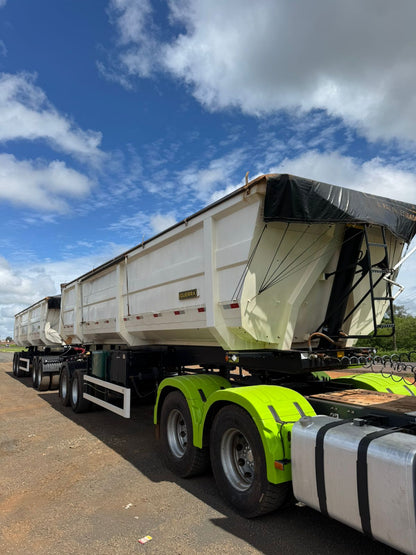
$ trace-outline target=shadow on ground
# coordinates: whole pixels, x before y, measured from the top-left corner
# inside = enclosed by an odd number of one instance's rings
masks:
[[[172,481],[223,516],[211,520],[214,525],[243,540],[264,554],[271,555],[279,552],[310,555],[336,552],[339,555],[349,555],[353,553],[365,553],[369,555],[398,555],[397,551],[363,536],[362,534],[309,508],[292,505],[272,514],[251,520],[247,520],[239,516],[221,499],[211,474],[189,479],[178,478],[164,467],[159,446],[154,434],[153,417],[153,405],[151,401],[133,406],[131,419],[127,420],[97,407],[85,414],[75,414],[70,407],[63,407],[57,391],[39,392],[33,391],[55,410],[83,428],[121,456],[131,464],[141,473],[154,482]],[[23,387],[32,387],[31,377],[27,377],[18,380]],[[11,372],[7,372],[11,379],[16,379]],[[290,547],[288,551],[288,538],[290,538]]]

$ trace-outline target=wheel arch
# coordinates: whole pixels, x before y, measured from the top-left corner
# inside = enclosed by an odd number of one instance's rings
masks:
[[[396,376],[396,380],[392,375],[384,375],[380,373],[374,373],[370,372],[368,373],[358,374],[334,379],[334,381],[353,385],[358,388],[382,392],[386,392],[410,396],[416,396],[416,387],[415,383],[409,383],[405,381],[404,377],[400,376]]]
[[[156,400],[154,408],[154,423],[156,427],[156,435],[159,439],[160,432],[159,428],[160,424],[161,409],[166,398],[172,391],[180,391],[185,398],[191,415],[193,430],[194,445],[202,448],[202,423],[204,416],[204,406],[216,391],[232,387],[230,382],[221,376],[210,374],[204,375],[189,375],[177,376],[164,379],[159,386]]]
[[[230,388],[215,392],[210,398],[206,407],[201,429],[201,435],[198,439],[200,445],[207,442],[214,418],[223,407],[229,405],[238,405],[248,413],[256,426],[262,442],[266,459],[267,475],[269,482],[277,484],[291,480],[290,450],[290,437],[293,424],[303,416],[312,416],[316,414],[309,402],[300,394],[290,389],[279,386],[264,385]],[[281,462],[280,468],[276,467],[275,461]]]

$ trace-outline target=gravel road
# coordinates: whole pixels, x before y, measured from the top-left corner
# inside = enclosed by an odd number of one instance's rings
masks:
[[[189,480],[179,479],[164,468],[153,432],[151,404],[133,407],[131,420],[125,420],[102,409],[76,416],[70,408],[62,407],[56,391],[38,393],[33,389],[28,378],[14,379],[10,362],[0,362],[0,545],[2,553],[17,555],[40,554],[173,554],[217,553],[307,555],[338,554],[397,555],[396,551],[368,539],[359,533],[308,508],[294,506],[277,513],[253,520],[246,520],[236,515],[220,498],[211,474]],[[149,534],[153,539],[142,545],[138,540]]]

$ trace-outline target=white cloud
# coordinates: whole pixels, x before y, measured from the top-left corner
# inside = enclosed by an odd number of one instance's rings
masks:
[[[150,21],[149,17],[153,11],[149,0],[110,0],[109,7],[110,18],[117,27],[121,44],[128,44],[134,42],[139,42],[146,31]]]
[[[69,257],[65,260],[52,262],[47,260],[38,260],[30,256],[30,262],[17,264],[12,264],[0,255],[0,339],[13,334],[14,322],[14,315],[28,306],[48,296],[60,294],[60,284],[73,280],[126,250],[126,245],[99,242],[88,246],[82,245],[83,256]],[[81,245],[75,245],[75,249]]]
[[[209,110],[219,110],[237,107],[247,114],[263,115],[283,109],[306,111],[323,108],[330,115],[343,118],[346,123],[356,127],[371,140],[399,138],[405,140],[416,140],[416,128],[413,123],[416,115],[416,75],[414,67],[416,5],[413,0],[402,0],[399,7],[390,0],[351,0],[347,3],[324,0],[288,2],[284,0],[230,0],[223,2],[208,0],[169,0],[170,18],[169,40],[160,39],[153,20],[150,1],[111,0],[112,18],[118,29],[121,67],[119,74],[147,76],[159,70],[167,71],[190,86],[195,97]]]
[[[60,114],[48,100],[44,92],[34,84],[35,79],[33,75],[22,73],[17,75],[2,73],[0,77],[0,142],[6,142],[19,139],[30,140],[30,141],[42,139],[47,141],[50,146],[65,153],[79,157],[92,163],[96,163],[104,156],[99,147],[101,140],[101,133],[89,130],[85,131],[76,126],[66,115]]]
[[[110,0],[108,13],[118,32],[118,45],[123,48],[120,54],[119,59],[108,67],[98,61],[98,67],[101,73],[110,80],[118,82],[127,89],[132,88],[128,76],[137,75],[144,77],[148,77],[153,74],[154,66],[158,64],[160,52],[160,45],[157,40],[152,34],[155,30],[152,19],[152,8],[150,0]],[[120,70],[120,61],[123,67],[125,75]]]
[[[12,268],[5,258],[0,257],[0,295],[1,301],[0,324],[0,337],[3,338],[9,335],[13,336],[14,321],[13,316],[25,307],[30,305],[55,291],[55,287],[52,279],[45,272],[42,268],[31,267],[27,268]]]
[[[200,163],[195,162],[182,171],[178,173],[177,178],[182,196],[190,192],[195,198],[207,203],[219,197],[217,191],[223,191],[228,187],[235,188],[235,174],[241,163],[241,161],[244,157],[243,149],[238,148],[221,157],[212,160],[208,162],[203,161]]]
[[[414,202],[416,186],[416,175],[413,171],[402,169],[392,164],[383,162],[380,158],[374,158],[363,163],[356,159],[334,152],[321,153],[316,151],[309,151],[295,158],[286,158],[276,166],[269,170],[275,173],[289,173],[345,187],[395,199],[410,203]]]
[[[41,298],[45,290],[51,291],[55,289],[52,279],[47,275],[43,269],[31,266],[30,268],[13,269],[5,258],[0,257],[0,295],[2,299],[2,304],[19,304],[17,303],[27,304],[33,302],[33,299],[38,297]]]
[[[0,154],[0,198],[15,204],[30,206],[42,212],[64,212],[68,209],[67,199],[81,197],[89,193],[94,184],[86,176],[68,167],[61,161],[53,161],[49,163],[42,161],[18,161],[12,154]]]
[[[127,234],[131,239],[134,234],[133,243],[136,245],[145,240],[149,239],[155,235],[167,229],[177,223],[178,219],[174,211],[170,211],[165,213],[157,212],[152,214],[143,212],[138,212],[130,217],[125,217],[110,225],[110,229],[118,232]]]
[[[150,217],[150,224],[151,228],[155,234],[159,233],[165,230],[174,225],[178,221],[174,212],[169,212],[164,214],[158,213],[155,214]]]

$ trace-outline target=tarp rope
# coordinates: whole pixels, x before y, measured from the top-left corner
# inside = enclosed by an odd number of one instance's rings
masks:
[[[232,297],[233,300],[236,300],[240,298],[241,293],[245,278],[248,272],[249,268],[257,250],[266,228],[267,228],[267,223],[263,228],[259,237],[254,247],[252,252],[249,257],[242,274],[238,282],[235,290]]]

